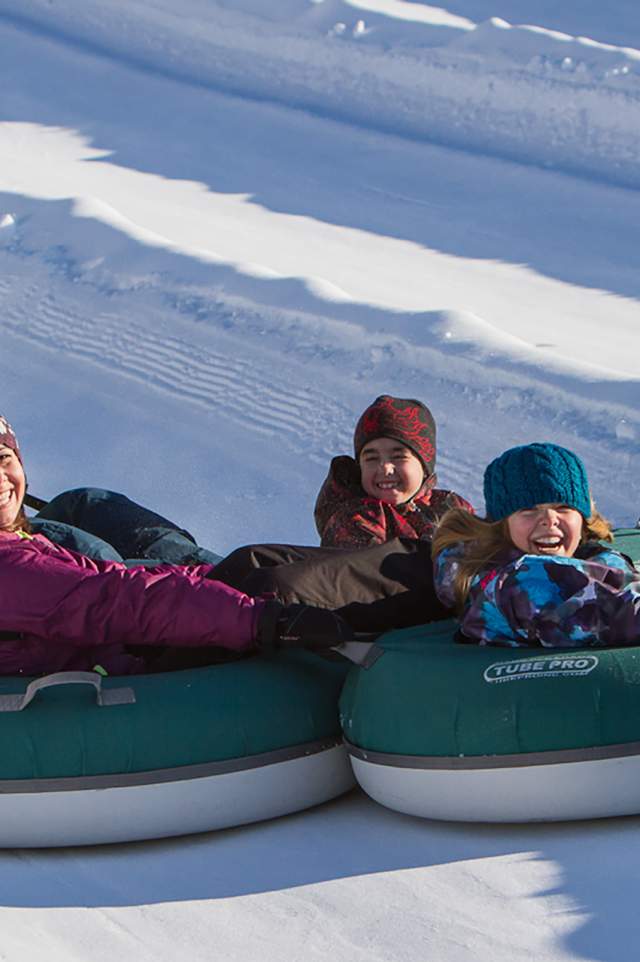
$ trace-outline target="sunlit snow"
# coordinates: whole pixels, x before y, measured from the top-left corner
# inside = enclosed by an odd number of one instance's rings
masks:
[[[349,452],[357,414],[380,392],[422,398],[437,416],[439,477],[482,508],[481,469],[503,447],[537,439],[567,444],[584,457],[599,506],[617,525],[634,525],[640,513],[640,258],[638,253],[640,121],[640,21],[635,0],[559,4],[532,0],[447,0],[438,6],[400,0],[270,0],[0,0],[0,367],[4,386],[2,406],[22,442],[32,492],[43,497],[86,483],[121,489],[189,528],[202,543],[222,553],[246,542],[318,543],[311,510],[331,455]],[[53,959],[408,960],[523,962],[630,961],[636,957],[637,819],[529,827],[439,825],[389,813],[358,793],[310,812],[215,835],[93,850],[6,852],[0,858],[2,953],[5,958]]]

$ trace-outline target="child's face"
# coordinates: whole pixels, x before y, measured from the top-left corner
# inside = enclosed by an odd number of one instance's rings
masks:
[[[580,543],[583,527],[583,517],[577,510],[561,504],[539,504],[532,508],[518,511],[509,516],[507,520],[509,537],[515,546],[526,554],[553,556],[572,557]]]
[[[397,440],[385,437],[380,437],[366,444],[361,451],[359,459],[362,486],[367,494],[392,505],[400,504],[409,500],[420,490],[424,480],[424,469],[422,463],[410,449]]]

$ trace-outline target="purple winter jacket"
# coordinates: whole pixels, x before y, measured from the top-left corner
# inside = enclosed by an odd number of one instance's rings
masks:
[[[41,535],[29,536],[9,535],[0,537],[0,674],[41,674],[64,670],[89,670],[98,663],[111,674],[127,674],[144,671],[143,661],[124,650],[126,645],[177,646],[185,647],[220,646],[242,652],[255,644],[258,619],[265,603],[211,579],[213,565],[182,567],[166,564],[148,570],[142,567],[129,568],[118,562],[93,560],[58,546]]]

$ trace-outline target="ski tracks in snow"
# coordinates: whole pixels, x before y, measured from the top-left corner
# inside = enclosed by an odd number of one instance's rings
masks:
[[[160,293],[153,282],[139,290],[103,291],[77,277],[76,267],[58,252],[52,276],[50,267],[34,258],[11,257],[15,275],[5,268],[0,279],[0,330],[38,347],[78,362],[84,368],[89,364],[167,394],[179,402],[196,405],[237,426],[241,445],[273,440],[295,453],[325,466],[333,455],[351,452],[353,426],[363,407],[384,391],[424,398],[426,390],[424,370],[411,371],[394,352],[383,358],[357,344],[328,346],[326,338],[314,333],[314,317],[294,336],[290,326],[297,324],[282,309],[210,297],[168,291],[166,276]],[[477,453],[470,447],[468,460],[452,454],[452,434],[460,431],[460,422],[439,448],[438,467],[441,482],[478,497]],[[438,408],[442,389],[430,379],[428,402]],[[327,368],[336,378],[335,392],[314,388],[314,381],[327,385]],[[363,389],[378,369],[380,390]],[[282,344],[276,332],[282,325],[286,330]],[[314,378],[314,367],[322,365],[322,377]],[[80,371],[79,381],[86,379],[86,370]],[[244,355],[237,356],[240,343]]]
[[[79,264],[64,248],[28,252],[18,245],[0,253],[0,331],[77,363],[79,384],[86,380],[88,364],[114,375],[113,396],[122,394],[117,379],[123,376],[185,404],[200,406],[222,427],[226,423],[240,448],[271,459],[275,448],[326,467],[331,456],[350,451],[354,420],[378,392],[427,399],[439,424],[438,471],[442,486],[451,486],[481,505],[480,466],[496,455],[503,439],[519,444],[552,430],[556,439],[586,456],[596,490],[607,491],[612,466],[622,487],[600,506],[624,524],[637,486],[633,464],[638,445],[637,417],[631,407],[606,397],[588,399],[568,383],[545,383],[523,368],[515,372],[492,355],[468,356],[456,346],[419,346],[406,339],[398,328],[392,333],[374,333],[356,324],[275,304],[265,305],[215,287],[184,285],[168,273],[114,275],[107,269]],[[500,431],[486,430],[488,411],[500,419]],[[400,317],[391,313],[388,319],[391,329]]]
[[[219,351],[201,342],[210,340],[210,331],[202,332],[200,337],[177,337],[164,330],[166,323],[149,324],[149,318],[134,320],[130,319],[148,312],[148,301],[143,305],[127,294],[120,299],[119,310],[95,310],[95,304],[86,304],[87,296],[93,293],[76,284],[69,292],[48,290],[38,281],[13,286],[21,296],[12,304],[11,279],[0,280],[0,302],[4,302],[1,325],[5,331],[30,343],[85,363],[94,364],[119,376],[125,376],[170,395],[177,400],[198,405],[242,426],[251,433],[277,438],[296,452],[320,459],[328,454],[327,445],[340,436],[342,423],[350,417],[348,408],[310,385],[290,358],[284,363],[266,349],[257,360],[250,345],[246,344],[247,358],[237,356],[237,345],[224,344]],[[194,335],[200,329],[194,325]]]

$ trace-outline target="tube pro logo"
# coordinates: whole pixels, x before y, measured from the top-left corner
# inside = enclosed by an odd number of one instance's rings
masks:
[[[493,663],[485,669],[483,677],[487,683],[496,683],[535,678],[564,677],[586,676],[597,667],[599,660],[597,656],[580,654],[576,656],[552,657],[545,657],[529,659],[522,659]]]

